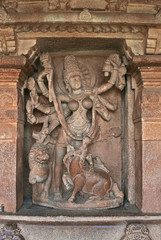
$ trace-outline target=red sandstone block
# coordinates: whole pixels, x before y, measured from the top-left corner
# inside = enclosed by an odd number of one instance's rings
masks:
[[[135,147],[136,153],[135,151],[136,157],[136,172],[135,170],[136,176],[136,202],[137,206],[141,209],[142,205],[142,141],[140,140],[135,142]]]
[[[160,141],[161,139],[161,122],[142,122],[142,140],[152,140],[155,141],[153,140],[157,141],[155,140]]]
[[[159,141],[143,141],[142,146],[142,153],[143,157],[142,162],[142,190],[143,188],[142,197],[142,211],[148,213],[161,213],[161,206],[160,202],[161,196],[161,142]]]
[[[6,140],[4,139],[16,139],[17,137],[17,124],[15,123],[9,123],[11,124],[7,123],[1,123],[0,126],[0,139]]]
[[[12,109],[13,107],[17,107],[17,89],[12,88],[8,88],[4,87],[5,88],[0,87],[0,108],[5,109],[10,109],[10,108]]]
[[[0,203],[3,204],[4,204],[5,210],[6,211],[11,212],[15,212],[16,210],[16,141],[4,141],[0,140],[0,166],[1,164],[0,171]]]
[[[149,105],[150,104],[146,105],[144,103],[142,106],[142,118],[143,120],[147,120],[149,119],[155,121],[153,120],[160,121],[161,121],[161,104]]]
[[[142,123],[140,119],[139,121],[135,123],[135,127],[134,131],[136,132],[134,132],[135,136],[135,140],[141,140],[142,138]]]
[[[0,110],[0,122],[6,122],[4,123],[9,122],[16,122],[18,118],[18,111],[16,110]]]

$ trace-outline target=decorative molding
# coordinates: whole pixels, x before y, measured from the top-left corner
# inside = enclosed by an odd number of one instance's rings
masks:
[[[1,25],[0,30],[0,53],[7,54],[16,52],[16,43],[14,29],[10,27],[3,26],[3,28]]]
[[[8,223],[5,225],[0,230],[0,239],[3,240],[9,240],[7,239],[14,240],[25,240],[23,236],[22,237],[20,228],[17,227],[17,224],[13,223]]]
[[[120,240],[132,240],[136,239],[147,240],[151,240],[150,236],[149,235],[149,231],[146,225],[142,224],[129,224],[126,228],[125,232],[125,236]]]
[[[73,33],[75,32],[82,33],[123,33],[127,34],[128,33],[137,34],[139,33],[144,35],[145,29],[145,27],[139,26],[120,25],[104,24],[88,24],[90,25],[84,24],[57,24],[53,25],[45,24],[36,24],[32,25],[24,24],[22,25],[17,25],[15,30],[17,33],[24,32],[44,32],[42,33],[51,32],[64,32]]]

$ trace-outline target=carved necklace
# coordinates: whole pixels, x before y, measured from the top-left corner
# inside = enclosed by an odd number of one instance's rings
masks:
[[[87,95],[83,92],[82,92],[79,94],[70,93],[69,96],[69,97],[75,100],[80,101],[86,97]]]

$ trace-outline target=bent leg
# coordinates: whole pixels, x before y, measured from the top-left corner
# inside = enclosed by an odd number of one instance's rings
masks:
[[[82,190],[83,186],[85,185],[86,179],[84,175],[82,174],[78,174],[74,179],[74,187],[73,192],[71,196],[68,200],[70,202],[74,202],[75,198],[77,193]]]

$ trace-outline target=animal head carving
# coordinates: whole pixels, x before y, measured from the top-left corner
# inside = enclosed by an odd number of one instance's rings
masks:
[[[35,164],[35,163],[46,164],[48,162],[49,158],[49,150],[47,146],[43,144],[39,143],[35,143],[32,147],[29,154],[29,165],[31,170]]]

